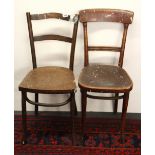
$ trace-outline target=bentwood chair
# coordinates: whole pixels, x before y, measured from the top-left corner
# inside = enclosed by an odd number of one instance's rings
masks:
[[[123,104],[121,120],[121,133],[123,133],[125,127],[125,123],[127,108],[128,104],[129,94],[132,89],[133,86],[132,81],[126,71],[122,68],[123,64],[123,60],[126,40],[128,27],[132,22],[134,13],[130,11],[113,9],[88,9],[86,10],[81,10],[79,13],[79,19],[82,24],[83,24],[84,38],[84,67],[81,72],[79,78],[78,84],[80,88],[81,93],[82,115],[82,132],[84,135],[84,127],[86,116],[86,114],[87,98],[96,99],[111,100],[115,101],[114,104],[114,112],[117,113],[118,99],[123,99]],[[118,23],[119,23],[123,25],[123,31],[122,42],[120,47],[106,46],[93,46],[89,45],[88,41],[87,24],[89,22],[109,22],[109,25],[111,22]],[[94,52],[97,51],[104,51],[119,52],[119,56],[118,65],[89,64],[89,58],[88,51]],[[94,93],[111,93],[114,95],[111,97],[95,95],[94,95]],[[120,95],[120,93],[122,94],[124,95]],[[92,93],[89,92],[93,92],[92,96]]]
[[[72,143],[74,140],[74,135],[75,137],[74,128],[74,116],[75,116],[77,112],[75,98],[76,85],[74,80],[75,80],[73,72],[74,60],[74,56],[75,50],[76,40],[78,25],[78,15],[76,15],[72,19],[68,14],[67,16],[60,13],[53,13],[35,14],[31,14],[28,12],[26,13],[28,26],[30,44],[31,48],[32,61],[33,65],[33,69],[28,73],[20,84],[19,87],[20,92],[21,90],[22,100],[22,118],[23,134],[23,138],[22,143],[25,144],[27,143],[27,136],[26,113],[26,102],[31,103],[29,104],[35,105],[35,113],[37,116],[38,112],[38,106],[51,107],[58,107],[63,106],[69,103],[70,103],[70,109],[72,125]],[[72,44],[71,45],[69,67],[50,66],[38,67],[37,66],[35,47],[35,42],[41,41],[43,43],[47,41],[48,40],[55,40],[64,42]],[[72,37],[65,36],[61,35],[51,34],[40,35],[34,36],[33,32],[34,28],[34,24],[32,20],[39,20],[43,22],[47,20],[45,19],[49,19],[59,21],[63,21],[69,23],[73,28],[72,33]],[[61,103],[43,103],[39,102],[39,94],[58,94],[62,95],[66,94],[67,97],[68,95],[68,99]],[[33,93],[35,96],[35,101],[30,100],[27,95],[27,93]],[[58,30],[63,32],[64,29],[63,29]],[[39,25],[36,26],[39,27]],[[73,23],[75,24],[70,24]]]

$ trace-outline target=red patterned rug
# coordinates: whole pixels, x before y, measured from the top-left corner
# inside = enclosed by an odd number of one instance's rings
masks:
[[[125,142],[124,144],[121,143],[119,131],[120,119],[100,118],[88,118],[86,124],[86,132],[82,141],[79,133],[80,129],[80,120],[78,117],[75,122],[76,132],[76,145],[71,147],[71,137],[70,133],[71,125],[69,117],[61,117],[47,116],[43,115],[36,117],[33,115],[28,115],[27,122],[27,126],[28,130],[27,134],[28,140],[28,144],[24,145],[21,144],[22,132],[21,119],[21,115],[15,115],[15,122],[14,126],[15,130],[15,141],[14,139],[15,147],[15,155],[140,155],[141,149],[141,124],[140,120],[129,119],[126,121]]]

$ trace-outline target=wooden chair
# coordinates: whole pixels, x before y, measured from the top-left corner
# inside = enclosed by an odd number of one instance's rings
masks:
[[[26,114],[26,102],[31,103],[29,104],[35,105],[35,113],[37,116],[38,112],[38,106],[51,107],[56,107],[63,106],[69,103],[70,103],[70,109],[72,124],[72,139],[74,143],[74,116],[77,112],[75,98],[76,85],[74,80],[75,80],[73,72],[74,58],[75,49],[77,32],[78,26],[78,15],[74,16],[73,20],[69,15],[65,16],[60,13],[53,13],[35,14],[31,14],[28,12],[26,13],[27,19],[28,27],[31,50],[33,67],[33,68],[25,77],[19,86],[19,90],[21,91],[22,99],[22,117],[23,135],[23,139],[22,143],[25,144],[27,143],[27,135]],[[47,40],[56,40],[70,43],[71,45],[70,60],[69,66],[68,68],[56,66],[51,66],[37,67],[36,55],[35,50],[35,46],[34,42],[41,41],[45,41]],[[33,33],[33,25],[32,20],[42,20],[42,22],[49,18],[54,19],[64,20],[69,22],[73,21],[74,23],[72,37],[51,34],[47,35],[34,36]],[[39,94],[65,94],[69,96],[67,100],[61,103],[49,103],[51,104],[43,103],[39,102]],[[35,101],[30,100],[27,95],[27,93],[33,93],[35,96]]]
[[[123,99],[123,104],[121,120],[121,133],[123,133],[125,126],[125,122],[128,103],[129,96],[129,92],[130,92],[133,86],[132,81],[126,71],[122,68],[123,64],[123,60],[126,40],[128,27],[132,22],[134,13],[130,11],[123,10],[109,9],[88,9],[86,10],[81,10],[79,13],[79,17],[80,21],[83,25],[84,35],[84,67],[79,77],[78,85],[79,85],[81,93],[82,115],[82,132],[84,135],[84,125],[86,117],[86,113],[87,99],[88,98],[94,99],[113,100],[115,101],[114,112],[117,113],[118,99]],[[124,28],[121,47],[99,46],[89,46],[88,44],[87,23],[89,22],[112,22],[119,23],[123,24]],[[88,50],[89,51],[106,51],[119,52],[120,56],[119,57],[118,66],[110,65],[102,65],[98,64],[94,65],[89,64]],[[113,93],[114,95],[113,97],[109,97],[97,96],[90,94],[90,92],[107,93]],[[124,94],[119,96],[119,93],[123,93]]]

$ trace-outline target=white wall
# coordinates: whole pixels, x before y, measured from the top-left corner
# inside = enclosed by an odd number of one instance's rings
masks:
[[[138,0],[94,0],[96,1],[88,0],[53,0],[36,1],[28,0],[15,0],[15,47],[14,52],[15,62],[14,66],[15,70],[15,81],[14,88],[15,93],[14,110],[21,110],[21,98],[20,93],[18,90],[18,86],[20,82],[29,70],[32,69],[32,65],[31,58],[29,42],[27,26],[25,12],[29,11],[32,13],[57,12],[61,12],[65,14],[73,14],[78,12],[79,10],[89,8],[106,8],[125,9],[134,11],[134,20],[132,25],[130,25],[128,32],[127,41],[124,60],[124,67],[132,78],[134,85],[132,92],[131,92],[128,109],[128,112],[141,112],[140,101],[140,52],[140,1]],[[101,26],[97,25],[96,26],[90,25],[91,38],[90,43],[94,43],[97,41],[92,39],[98,37],[98,42],[107,44],[112,42],[112,40],[114,44],[121,42],[118,38],[118,32],[122,29],[118,24],[116,29],[110,32],[107,30],[106,32],[101,30]],[[77,42],[75,54],[75,62],[74,69],[76,78],[76,82],[77,81],[80,71],[83,66],[83,33],[82,26],[79,22],[79,26],[77,38]],[[112,105],[110,101],[88,100],[88,111],[103,111],[107,112],[112,111]],[[57,64],[67,64],[59,61],[68,58],[65,56],[59,57],[58,61],[52,60],[51,51],[39,51],[37,56],[40,61],[40,65],[48,65],[53,64],[54,61]],[[55,48],[60,46],[59,42],[54,48],[53,45],[46,45],[52,48],[52,54],[56,55],[59,51],[62,55],[61,49]],[[68,111],[69,109],[68,105],[60,108],[40,108],[40,110],[57,110]],[[80,94],[78,89],[76,96],[77,105],[79,110],[81,110],[80,101]],[[111,53],[112,59],[109,59],[109,55],[105,55],[108,59],[101,59],[109,62],[114,60],[116,55],[112,54]],[[47,94],[44,98],[41,95],[41,100],[48,101],[53,98]],[[28,110],[34,110],[34,106],[28,104]],[[65,44],[60,47],[64,47],[64,49],[70,48]],[[54,26],[53,24],[54,30],[57,26],[56,22]],[[97,54],[92,58],[99,58]],[[121,111],[121,104],[119,104],[119,111]],[[108,28],[107,24],[103,25],[103,27]],[[116,39],[112,37],[115,33]],[[106,35],[108,31],[111,35]],[[104,40],[104,36],[106,36],[106,40]],[[99,38],[98,34],[102,35]],[[37,48],[41,47],[39,44]],[[65,32],[68,34],[71,32]]]

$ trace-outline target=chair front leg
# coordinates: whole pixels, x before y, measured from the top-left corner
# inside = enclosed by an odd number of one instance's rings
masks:
[[[87,95],[86,97],[87,92],[82,90],[81,91],[81,100],[82,114],[82,118],[81,127],[82,135],[84,135],[84,129],[86,117],[86,113],[87,99]]]
[[[121,138],[122,136],[121,140],[122,138],[122,143],[124,143],[124,135],[123,135],[125,128],[126,116],[128,104],[129,96],[129,91],[128,93],[124,93],[123,102],[122,112],[121,121]]]
[[[26,118],[27,120],[26,115],[26,101],[24,96],[26,96],[26,93],[24,92],[22,92],[22,127],[23,131],[22,144],[26,144],[27,142],[27,129]]]
[[[72,123],[71,131],[72,135],[72,145],[75,145],[75,124],[74,126],[75,120],[75,116],[74,118],[75,114],[75,95],[76,94],[72,93],[71,94],[72,99],[71,97],[70,107],[70,111]]]
[[[116,114],[117,113],[118,105],[118,99],[117,99],[115,100],[114,101],[114,113]],[[115,97],[118,97],[119,94],[117,93],[116,92]]]
[[[38,102],[39,101],[39,97],[38,93],[35,93],[35,102]],[[38,105],[35,105],[35,114],[37,117],[38,113]]]
[[[74,103],[74,113],[76,117],[77,115],[77,109],[75,97],[74,95],[73,105]]]

